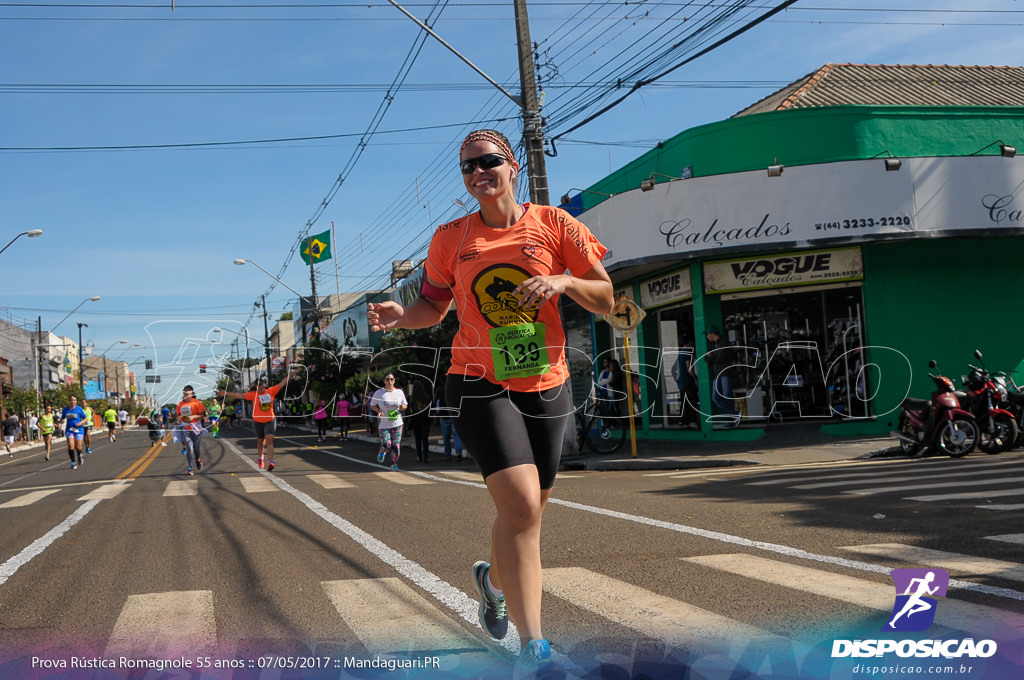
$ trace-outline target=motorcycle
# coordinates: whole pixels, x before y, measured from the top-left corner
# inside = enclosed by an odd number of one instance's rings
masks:
[[[998,454],[1015,446],[1018,438],[1019,430],[1015,415],[1002,406],[1008,405],[1008,393],[997,385],[984,366],[983,354],[979,350],[975,350],[974,355],[983,367],[968,364],[971,371],[960,379],[967,389],[966,394],[957,393],[963,408],[973,414],[980,433],[978,448],[988,454]]]
[[[1024,387],[1017,385],[1011,374],[1016,373],[1015,369],[1008,372],[997,372],[993,374],[992,378],[1001,394],[1005,394],[1005,408],[1013,414],[1018,427],[1018,435],[1014,446],[1024,446]]]
[[[900,449],[908,455],[914,456],[937,449],[953,458],[965,457],[977,447],[980,437],[979,429],[972,414],[961,408],[953,381],[937,372],[928,374],[938,388],[932,394],[930,400],[907,398],[902,402],[898,430],[889,433],[899,440]],[[933,359],[928,366],[935,371],[937,364]]]

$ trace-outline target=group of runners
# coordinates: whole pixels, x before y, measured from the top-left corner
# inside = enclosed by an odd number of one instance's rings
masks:
[[[51,405],[47,405],[38,420],[45,448],[45,460],[50,460],[52,438],[59,424],[62,428],[65,435],[72,469],[76,469],[83,464],[83,455],[92,453],[91,442],[92,429],[96,424],[96,413],[85,399],[79,404],[76,396],[72,395],[68,406],[64,407],[59,418],[55,416]],[[118,423],[124,433],[127,429],[129,415],[126,410],[117,411],[112,406],[100,415],[105,424],[110,442],[115,442]]]

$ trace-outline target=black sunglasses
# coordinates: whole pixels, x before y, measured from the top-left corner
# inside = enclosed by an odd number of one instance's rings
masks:
[[[503,156],[498,154],[489,153],[477,157],[464,160],[460,162],[460,167],[462,174],[471,174],[478,166],[484,169],[494,169],[508,160]]]

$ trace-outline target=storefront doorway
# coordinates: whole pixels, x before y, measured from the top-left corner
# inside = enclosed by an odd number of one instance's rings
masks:
[[[837,418],[870,418],[869,378],[864,355],[863,305],[860,282],[827,286],[784,288],[723,295],[721,306],[724,332],[729,343],[745,348],[746,365],[737,370],[737,404],[748,423],[767,422],[791,422]]]

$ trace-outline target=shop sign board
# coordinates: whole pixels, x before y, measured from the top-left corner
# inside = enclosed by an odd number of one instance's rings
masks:
[[[688,267],[640,283],[640,303],[646,310],[659,306],[692,298],[692,291],[689,268]]]
[[[602,263],[608,268],[673,258],[714,256],[716,252],[786,249],[924,236],[1007,233],[1024,232],[1024,159],[987,156],[905,158],[899,171],[886,173],[882,159],[861,160],[787,167],[783,176],[769,178],[763,169],[660,183],[647,193],[637,189],[621,192],[581,214],[580,218],[610,251]]]
[[[705,291],[709,293],[723,293],[805,285],[834,283],[863,279],[863,262],[860,247],[826,250],[802,251],[704,263]]]

